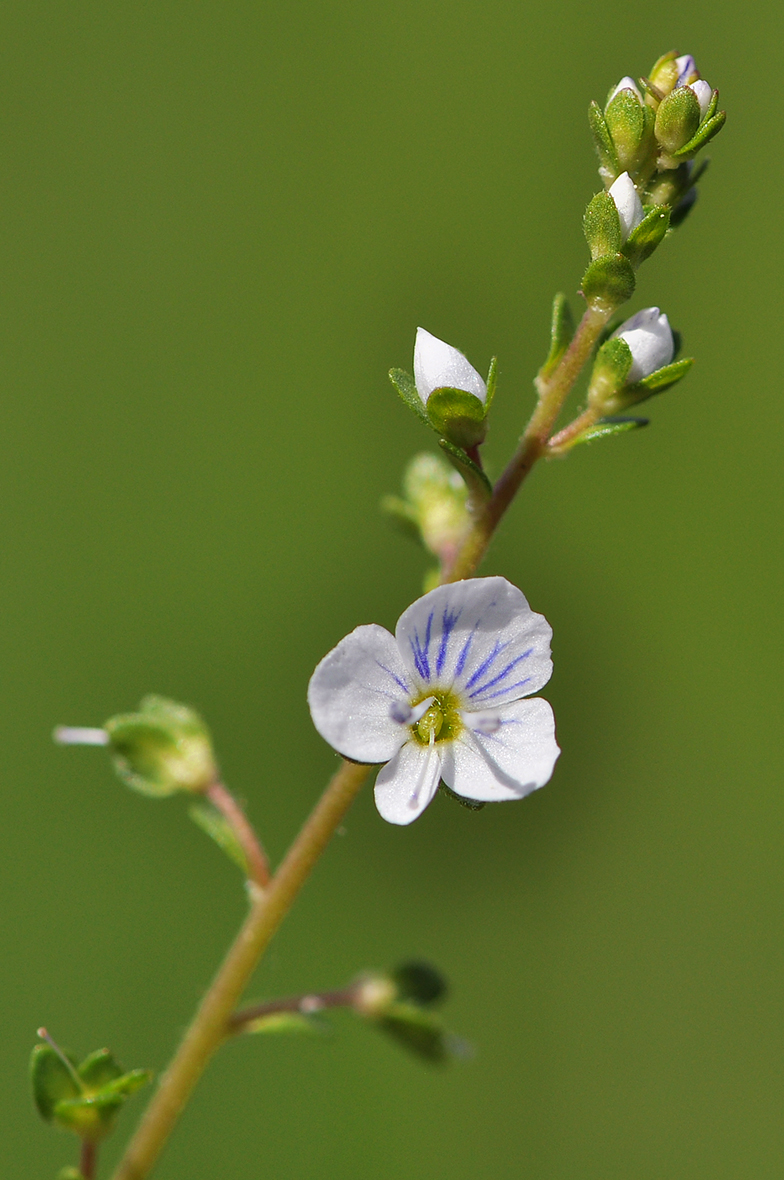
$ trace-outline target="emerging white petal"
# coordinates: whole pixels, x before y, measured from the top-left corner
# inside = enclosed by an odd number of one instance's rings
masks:
[[[538,698],[531,700],[519,700],[499,708],[500,724],[494,733],[466,728],[457,740],[445,747],[441,771],[444,781],[456,793],[466,798],[489,802],[519,799],[545,784],[550,778],[560,751],[555,740],[553,711],[546,701]]]
[[[618,177],[609,190],[609,194],[615,204],[620,219],[623,241],[625,242],[634,228],[643,220],[644,214],[643,207],[635,186],[628,172],[625,172]]]
[[[692,55],[687,54],[679,56],[675,60],[675,64],[678,70],[678,76],[675,87],[687,85],[699,78],[699,72],[696,66],[696,62]]]
[[[488,394],[484,380],[461,352],[420,327],[417,331],[414,356],[414,374],[417,391],[425,404],[435,389],[446,387],[460,389],[473,394],[484,403]]]
[[[401,657],[421,689],[430,686],[452,689],[462,698],[463,708],[474,710],[490,709],[538,691],[551,677],[550,642],[552,631],[544,617],[532,611],[521,591],[501,576],[466,580],[439,587],[412,604],[397,621],[396,638]]]
[[[431,801],[437,790],[441,775],[441,751],[433,744],[426,746],[412,740],[406,743],[389,763],[378,774],[375,786],[375,802],[381,817],[393,824],[407,825],[417,818]]]
[[[317,666],[308,686],[308,702],[314,724],[319,733],[341,754],[356,761],[369,763],[384,762],[393,757],[409,735],[404,726],[410,712],[411,682],[392,635],[382,627],[374,624],[359,627],[341,641]],[[395,709],[403,720],[396,720]]]
[[[631,349],[633,362],[627,379],[629,383],[636,382],[658,369],[671,363],[674,353],[674,340],[667,317],[658,307],[650,307],[642,310],[626,321],[612,336],[623,338]]]
[[[700,115],[701,121],[705,116],[712,98],[712,87],[705,81],[700,79],[690,84],[690,87],[696,96],[700,106]]]
[[[643,97],[633,78],[629,76],[624,76],[612,92],[608,98],[607,105],[611,102],[620,91],[627,89],[632,91],[641,104],[644,102]]]

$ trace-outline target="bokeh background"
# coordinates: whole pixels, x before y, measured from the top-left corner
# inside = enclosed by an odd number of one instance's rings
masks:
[[[213,725],[227,781],[243,797],[277,859],[335,764],[309,723],[304,688],[316,660],[359,622],[392,624],[419,591],[425,561],[375,510],[413,452],[433,445],[388,387],[387,368],[409,363],[417,323],[461,347],[480,369],[497,352],[502,372],[487,457],[498,471],[531,405],[530,378],[543,357],[553,291],[575,292],[586,258],[579,217],[598,180],[584,111],[625,73],[642,74],[669,47],[693,52],[730,113],[694,215],[643,270],[633,309],[659,303],[699,362],[685,383],[651,404],[652,427],[536,470],[484,567],[516,582],[554,625],[556,672],[549,688],[564,753],[551,785],[525,802],[470,813],[442,798],[408,831],[383,824],[366,789],[277,939],[249,994],[261,996],[340,985],[358,971],[416,955],[434,960],[453,981],[446,1020],[475,1046],[474,1058],[439,1073],[346,1018],[327,1040],[245,1040],[224,1050],[203,1081],[156,1174],[165,1177],[518,1180],[781,1177],[782,1164],[784,831],[781,595],[782,379],[779,99],[782,21],[776,5],[531,5],[509,0],[222,1],[10,0],[0,13],[0,468],[2,719],[0,1136],[5,1175],[48,1177],[74,1158],[75,1143],[38,1123],[25,1084],[26,1061],[39,1023],[81,1054],[108,1042],[127,1066],[162,1068],[245,909],[238,875],[173,801],[148,802],[114,781],[102,751],[55,749],[48,736],[55,723],[98,724],[153,690],[196,704]],[[103,1160],[106,1175],[143,1104],[137,1097]]]

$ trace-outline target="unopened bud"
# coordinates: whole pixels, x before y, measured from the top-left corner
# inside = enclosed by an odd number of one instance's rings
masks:
[[[201,717],[189,707],[159,696],[144,697],[138,713],[116,716],[106,723],[105,729],[109,736],[109,747],[114,756],[115,769],[124,782],[142,793],[161,797],[180,791],[202,792],[216,781],[218,774],[209,733]]]

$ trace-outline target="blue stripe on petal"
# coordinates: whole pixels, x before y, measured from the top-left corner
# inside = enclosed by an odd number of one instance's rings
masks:
[[[383,670],[388,673],[390,677],[394,680],[404,693],[409,694],[410,692],[409,686],[388,667],[376,659],[376,664]]]
[[[507,693],[523,687],[531,681],[532,677],[528,677],[512,685],[499,689],[485,697],[485,700],[491,700]],[[476,702],[480,704],[484,702]]]
[[[530,648],[514,659],[499,673],[492,679],[469,694],[471,698],[480,695],[506,677],[514,668],[518,664],[532,654],[534,648]],[[508,644],[500,645],[496,642],[496,649],[477,672],[475,672],[465,687],[469,688],[493,661],[498,653]]]
[[[440,676],[444,666],[448,645],[450,635],[458,621],[462,612],[461,610],[451,614],[447,606],[444,611],[442,619],[442,630],[441,641],[436,662],[436,674]]]
[[[431,612],[428,617],[424,642],[424,647],[415,628],[414,637],[410,642],[416,669],[421,678],[427,682],[430,680],[429,646],[430,645],[434,612]]]
[[[493,649],[485,661],[478,667],[469,680],[466,681],[466,688],[469,688],[479,680],[497,660],[504,648],[509,646],[509,641],[502,643],[496,639]],[[475,691],[482,692],[479,688]],[[474,692],[470,694],[474,697]]]

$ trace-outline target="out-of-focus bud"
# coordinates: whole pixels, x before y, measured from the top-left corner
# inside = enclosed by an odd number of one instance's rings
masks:
[[[667,316],[656,307],[649,307],[637,313],[622,324],[613,334],[611,338],[625,341],[631,353],[632,362],[625,379],[629,384],[638,382],[660,368],[669,365],[674,356],[675,344]]]
[[[645,103],[639,90],[631,78],[625,77],[616,87],[609,97],[604,113],[605,122],[611,137],[620,168],[636,176],[641,171],[648,173],[652,168],[655,161],[654,114],[651,108]]]
[[[370,974],[361,977],[354,986],[352,1006],[357,1012],[408,1050],[433,1063],[443,1063],[460,1050],[460,1043],[447,1033],[438,1017],[428,1009],[444,997],[447,985],[441,974],[427,964],[415,962],[401,965],[388,975]]]
[[[189,707],[159,696],[147,696],[142,700],[138,713],[115,716],[105,726],[117,773],[126,784],[147,795],[162,797],[180,791],[203,792],[217,780],[218,774],[209,733],[203,719]]]
[[[445,458],[429,453],[421,453],[413,458],[406,469],[403,480],[404,497],[385,496],[380,507],[407,533],[414,536],[442,563],[451,561],[470,523],[467,506],[468,494],[465,482]]]
[[[642,204],[636,188],[628,172],[624,172],[613,184],[609,190],[609,195],[612,199],[617,210],[620,222],[622,242],[626,242],[630,234],[643,219],[644,213]]]

